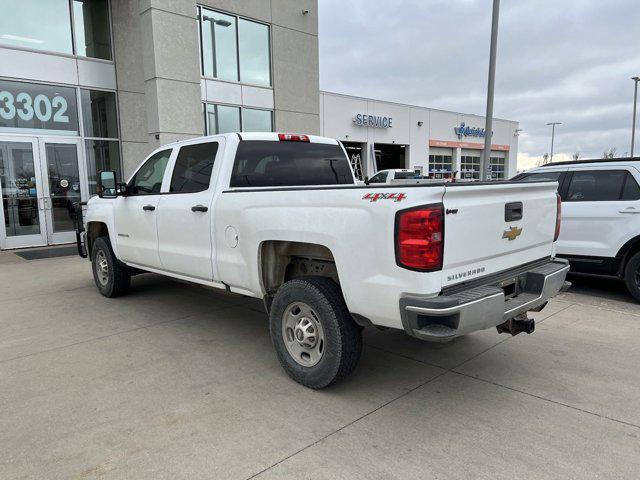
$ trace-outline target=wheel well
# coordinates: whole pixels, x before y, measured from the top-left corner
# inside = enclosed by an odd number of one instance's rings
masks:
[[[261,244],[260,257],[260,268],[262,284],[268,298],[273,295],[282,284],[291,279],[310,275],[330,278],[340,285],[334,257],[330,250],[323,245],[300,242],[278,241],[267,241]]]
[[[105,236],[109,236],[108,228],[106,224],[101,222],[91,222],[87,224],[87,234],[86,238],[87,246],[86,244],[88,254],[91,255],[92,247],[94,242],[98,237]]]
[[[626,264],[632,256],[640,251],[640,236],[636,236],[625,243],[620,249],[615,257],[619,262],[618,266],[617,271],[618,276],[623,277],[625,273]]]

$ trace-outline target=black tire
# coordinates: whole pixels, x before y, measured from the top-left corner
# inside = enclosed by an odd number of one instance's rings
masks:
[[[115,256],[112,249],[109,238],[105,237],[98,237],[93,243],[91,256],[92,264],[92,268],[95,284],[102,295],[109,298],[117,297],[127,293],[130,285],[131,275],[129,268],[122,264]],[[106,262],[107,269],[105,273],[99,265],[102,261]]]
[[[625,273],[624,278],[627,289],[636,300],[640,302],[640,252],[633,255],[628,261],[625,267]]]
[[[339,286],[330,279],[322,277],[303,277],[286,282],[278,289],[270,309],[270,332],[272,341],[282,367],[293,380],[311,389],[321,389],[348,376],[355,368],[362,353],[362,340],[361,329],[353,320],[348,310]],[[317,364],[310,366],[304,366],[294,359],[287,347],[283,327],[284,317],[289,308],[298,302],[302,302],[310,307],[317,317],[315,321],[320,323],[323,339],[323,351]]]

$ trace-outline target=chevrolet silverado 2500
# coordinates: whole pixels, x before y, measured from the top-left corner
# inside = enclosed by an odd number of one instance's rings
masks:
[[[199,138],[167,145],[151,153],[126,183],[117,183],[115,172],[100,172],[99,195],[88,200],[84,224],[79,218],[79,252],[91,259],[95,284],[103,295],[114,298],[127,292],[132,274],[152,272],[262,299],[269,316],[270,334],[281,365],[293,379],[311,388],[323,388],[353,371],[362,350],[361,329],[366,326],[397,328],[416,338],[443,342],[490,326],[512,334],[533,331],[533,321],[526,318],[527,311],[539,311],[564,285],[568,262],[554,258],[554,243],[559,231],[559,204],[556,182],[518,183],[505,182],[398,185],[357,185],[342,144],[333,139],[303,135],[268,133],[236,133]]]

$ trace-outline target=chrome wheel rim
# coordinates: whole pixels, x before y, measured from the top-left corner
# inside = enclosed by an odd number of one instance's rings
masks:
[[[107,259],[105,254],[103,250],[99,250],[96,254],[95,263],[95,267],[96,275],[100,284],[103,286],[107,285],[109,278],[109,268]]]
[[[323,328],[319,317],[313,309],[305,303],[301,302],[294,302],[288,306],[283,315],[282,322],[282,336],[287,350],[293,359],[299,364],[306,367],[310,367],[316,365],[321,359],[324,353],[325,341]]]

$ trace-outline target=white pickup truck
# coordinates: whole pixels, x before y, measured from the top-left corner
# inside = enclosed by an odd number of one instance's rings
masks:
[[[79,214],[78,243],[80,254],[91,258],[96,286],[107,298],[125,294],[133,274],[153,272],[264,300],[270,321],[270,335],[282,366],[293,379],[311,388],[322,388],[349,374],[356,366],[362,347],[361,331],[363,326],[394,327],[423,340],[444,341],[491,326],[512,334],[533,331],[534,323],[526,317],[526,311],[538,311],[564,286],[568,262],[554,258],[554,242],[558,235],[560,206],[556,182],[518,183],[503,182],[406,185],[357,185],[345,151],[337,140],[314,136],[270,133],[236,133],[199,138],[167,145],[151,153],[126,183],[116,183],[115,172],[100,172],[98,197],[89,199],[84,224]]]

